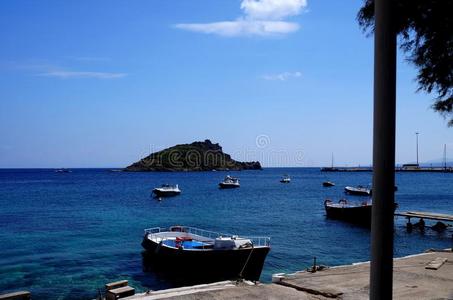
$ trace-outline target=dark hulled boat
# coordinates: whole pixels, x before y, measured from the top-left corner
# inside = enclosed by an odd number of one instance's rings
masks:
[[[323,184],[324,187],[330,187],[335,186],[335,183],[334,183],[330,181],[324,181]]]
[[[155,268],[187,278],[194,277],[200,277],[226,279],[242,278],[254,281],[259,280],[265,259],[270,249],[269,242],[271,238],[263,237],[242,237],[217,233],[184,226],[173,226],[168,229],[156,228],[146,229],[142,245],[146,250],[147,259],[151,261]]]
[[[372,206],[372,200],[364,201],[360,203],[349,203],[346,199],[342,199],[337,203],[335,203],[329,199],[326,199],[324,203],[326,214],[328,218],[336,219],[345,221],[366,226],[371,226]],[[397,209],[397,204],[395,202],[394,209]]]
[[[332,202],[329,198],[324,203],[326,214],[328,218],[336,219],[364,225],[371,225],[371,216],[372,206],[371,201],[365,201],[361,203],[348,203],[347,199],[342,199],[337,203]]]

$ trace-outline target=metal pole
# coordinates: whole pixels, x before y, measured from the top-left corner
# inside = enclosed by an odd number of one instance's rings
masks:
[[[371,300],[392,299],[393,269],[394,191],[395,173],[395,130],[396,108],[396,35],[393,4],[394,0],[375,0],[375,37],[374,60],[374,114],[373,137],[373,193],[371,243],[370,297]]]

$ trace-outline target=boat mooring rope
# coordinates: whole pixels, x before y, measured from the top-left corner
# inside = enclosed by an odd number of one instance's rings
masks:
[[[254,249],[254,246],[252,242],[252,249],[249,254],[245,263],[240,273],[239,272],[239,277],[242,278],[242,274],[246,267],[248,263]]]

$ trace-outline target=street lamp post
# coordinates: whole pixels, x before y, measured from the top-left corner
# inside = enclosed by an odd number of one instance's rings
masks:
[[[394,201],[395,163],[396,80],[396,33],[394,0],[375,0],[375,35],[374,58],[374,106],[373,139],[373,194],[371,239],[370,300],[392,299],[393,277],[393,255]]]

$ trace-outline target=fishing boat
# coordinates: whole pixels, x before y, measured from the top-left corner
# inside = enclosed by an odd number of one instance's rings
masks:
[[[325,181],[321,184],[325,187],[330,187],[335,186],[335,183],[334,183],[330,181]]]
[[[240,187],[239,179],[234,177],[227,175],[223,181],[219,183],[219,187],[222,189],[232,188],[236,188]]]
[[[334,203],[331,199],[326,199],[324,203],[326,214],[328,218],[336,219],[367,226],[371,226],[372,207],[372,203],[371,199],[367,201],[359,202],[349,202],[345,199],[341,199],[338,203]],[[398,208],[396,202],[394,209]]]
[[[291,179],[289,175],[284,175],[282,179],[279,181],[282,183],[290,183],[291,181]]]
[[[149,261],[153,263],[155,268],[165,270],[183,277],[203,276],[209,278],[235,279],[240,278],[255,281],[259,280],[265,259],[270,249],[270,237],[240,237],[236,235],[223,234],[186,226],[173,226],[167,229],[157,227],[144,230],[144,237],[142,243]]]
[[[178,185],[163,184],[161,187],[155,188],[151,191],[158,197],[162,197],[175,196],[180,194],[181,192]]]
[[[347,186],[344,188],[345,192],[346,193],[352,195],[366,196],[370,196],[371,194],[371,189],[369,189],[360,185],[356,187]]]
[[[346,199],[342,199],[337,203],[332,202],[330,199],[326,199],[324,203],[327,218],[337,219],[347,221],[352,223],[356,223],[366,225],[371,225],[371,216],[372,206],[371,201],[365,201],[361,203],[349,203]]]

